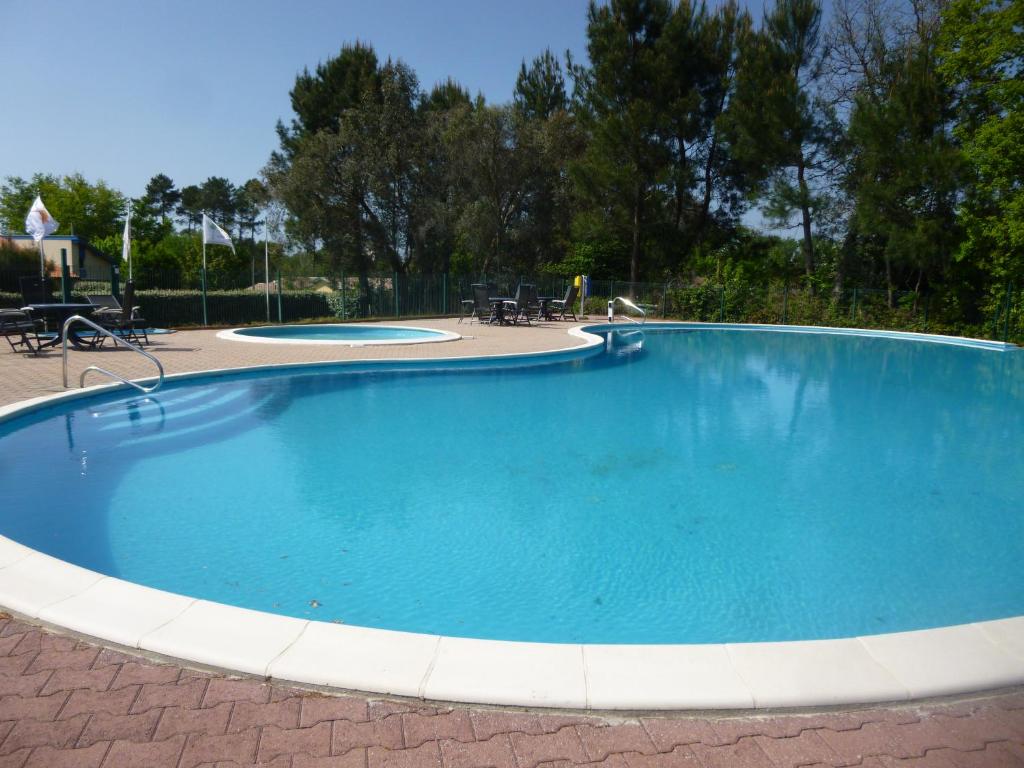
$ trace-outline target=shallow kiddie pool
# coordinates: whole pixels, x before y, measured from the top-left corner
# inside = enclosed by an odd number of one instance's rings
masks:
[[[407,326],[391,326],[375,324],[319,324],[315,325],[286,325],[233,329],[217,333],[218,337],[231,340],[264,343],[309,344],[331,344],[356,346],[369,345],[410,344],[451,341],[461,338],[459,334],[435,329]]]
[[[650,326],[606,335],[599,354],[543,365],[458,361],[240,374],[169,382],[155,397],[139,398],[119,392],[61,403],[0,422],[0,532],[20,543],[96,572],[174,593],[299,619],[444,637],[584,647],[750,644],[829,640],[994,621],[1024,614],[1024,466],[1015,447],[1024,442],[1024,354],[989,345],[934,343],[882,334],[850,335],[750,329]]]

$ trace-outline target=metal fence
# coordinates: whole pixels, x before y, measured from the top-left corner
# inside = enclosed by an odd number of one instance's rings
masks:
[[[540,296],[563,297],[571,281],[559,277],[516,275],[466,277],[393,273],[362,278],[356,275],[274,276],[270,283],[252,282],[252,274],[208,274],[146,269],[134,275],[136,301],[153,325],[172,327],[241,325],[254,323],[403,318],[460,315],[475,283],[493,283],[495,295],[513,296],[520,282],[536,284]],[[646,310],[648,316],[701,321],[820,325],[900,329],[980,336],[994,339],[1024,341],[1024,298],[1012,283],[990,297],[988,306],[968,319],[956,303],[945,296],[902,291],[890,293],[884,289],[854,287],[840,292],[813,293],[781,283],[667,283],[590,280],[586,311],[591,316],[604,317],[608,299],[625,296]],[[113,268],[108,279],[81,279],[72,274],[51,279],[54,297],[84,301],[89,294],[121,294],[122,276]],[[0,307],[17,307],[23,303],[18,278],[36,273],[24,270],[0,271]]]

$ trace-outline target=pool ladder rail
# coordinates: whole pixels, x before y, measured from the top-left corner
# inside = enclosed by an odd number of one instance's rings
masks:
[[[147,387],[93,364],[82,371],[78,385],[83,388],[86,375],[91,371],[96,371],[118,381],[135,388],[145,394],[151,394],[160,388],[164,380],[164,370],[162,365],[156,357],[99,325],[87,318],[80,315],[73,315],[64,322],[62,331],[63,386],[68,389],[68,330],[74,323],[82,323],[92,328],[95,332],[112,338],[115,344],[119,344],[142,355],[155,363],[158,369],[158,379],[154,385]]]
[[[639,324],[644,324],[646,320],[646,311],[627,298],[620,296],[608,301],[607,308],[608,323],[613,323],[615,318],[614,311],[614,303],[618,302],[629,308],[630,308],[641,314],[641,319],[637,321],[634,317],[624,314],[621,316],[634,323]]]

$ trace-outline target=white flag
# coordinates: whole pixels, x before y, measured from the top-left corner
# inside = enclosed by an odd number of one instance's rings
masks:
[[[233,248],[232,240],[225,230],[204,213],[203,216],[203,244],[223,244]]]
[[[58,222],[51,216],[42,202],[41,197],[37,196],[28,214],[25,222],[26,226],[26,232],[31,235],[37,243],[47,236],[53,233],[58,227]]]
[[[123,235],[122,259],[126,261],[130,261],[130,255],[131,251],[130,246],[130,231],[131,209],[130,203],[129,203]]]

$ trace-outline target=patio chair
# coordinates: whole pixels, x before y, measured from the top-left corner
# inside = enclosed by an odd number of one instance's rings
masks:
[[[41,349],[40,341],[38,335],[40,330],[41,322],[32,318],[24,311],[12,309],[0,309],[0,335],[4,336],[10,344],[13,351],[37,354]]]
[[[37,276],[19,277],[19,285],[23,300],[25,305],[34,304],[52,303],[54,301],[49,279]]]
[[[523,321],[530,326],[531,312],[536,319],[539,308],[538,293],[535,285],[520,283],[514,300],[504,302],[504,308],[506,316],[510,315],[513,323],[518,324]]]
[[[495,313],[491,301],[491,297],[495,295],[497,291],[497,287],[493,284],[475,284],[472,286],[473,292],[473,310],[470,319],[474,317],[480,322],[491,322],[495,320]]]
[[[574,310],[574,303],[578,296],[579,291],[579,287],[574,284],[567,289],[564,299],[560,300],[556,299],[549,302],[550,312],[552,318],[557,310],[559,320],[564,320],[567,312],[571,314],[573,321],[577,320]]]
[[[91,318],[103,327],[127,341],[141,346],[149,344],[147,331],[148,323],[139,313],[140,307],[133,306],[134,294],[134,285],[132,281],[128,281],[125,286],[123,306],[113,295],[89,295],[90,302],[101,307],[93,312]],[[99,347],[104,344],[106,337],[102,336],[99,341]]]
[[[488,300],[494,287],[488,284],[472,284],[471,289],[473,297],[461,300],[461,310],[459,322],[471,322],[475,318],[480,323],[482,317],[490,319],[491,313],[491,308]]]

